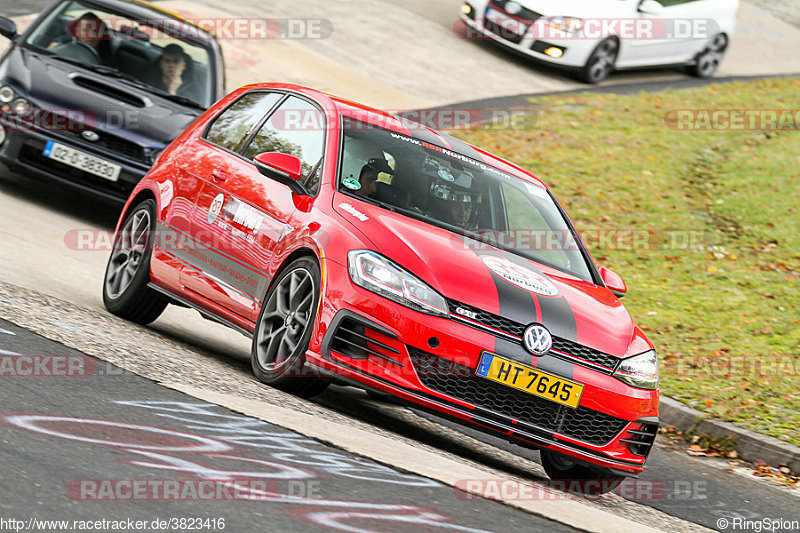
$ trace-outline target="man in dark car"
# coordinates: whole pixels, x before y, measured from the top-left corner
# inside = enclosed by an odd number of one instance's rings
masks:
[[[172,43],[163,48],[162,54],[158,62],[158,68],[153,72],[147,73],[145,81],[151,86],[172,95],[184,96],[194,101],[199,101],[202,97],[201,90],[196,83],[193,76],[193,62],[180,45]]]
[[[61,44],[53,48],[52,52],[58,55],[90,64],[100,64],[111,65],[112,61],[109,43],[110,35],[106,26],[96,14],[89,12],[70,22],[67,26],[67,34],[73,39],[69,42]]]

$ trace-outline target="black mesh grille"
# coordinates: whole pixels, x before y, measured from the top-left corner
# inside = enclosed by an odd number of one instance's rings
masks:
[[[468,311],[471,319],[481,324],[512,335],[522,338],[527,325],[516,322],[461,303],[454,300],[448,300],[449,310],[453,315],[464,316],[456,311],[459,307]],[[559,337],[553,336],[553,348],[570,356],[581,359],[613,371],[619,359],[613,356]]]
[[[98,141],[91,143],[92,148],[101,148],[116,155],[141,163],[146,163],[145,153],[143,148],[135,143],[104,131],[95,130],[99,137]],[[81,138],[81,131],[73,130],[68,132],[74,139],[81,139],[81,144],[90,144]]]
[[[506,386],[475,376],[471,368],[437,356],[409,347],[409,351],[416,372],[422,384],[433,390],[475,405],[496,414],[531,424],[551,432],[556,432],[595,445],[604,445],[611,441],[628,423],[624,420],[582,407],[572,409]]]
[[[491,20],[486,20],[484,25],[486,30],[504,39],[505,40],[515,44],[520,44],[524,36],[502,26]]]
[[[521,11],[512,15],[518,18],[529,21],[534,21],[541,17],[541,14],[521,6]],[[503,12],[508,13],[507,8],[507,4],[512,0],[493,0],[490,4],[491,6],[503,11]]]

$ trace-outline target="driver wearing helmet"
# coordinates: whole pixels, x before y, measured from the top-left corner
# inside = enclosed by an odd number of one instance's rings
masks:
[[[438,207],[443,220],[444,221],[464,229],[475,229],[477,225],[474,216],[481,196],[472,190],[472,176],[466,172],[460,172],[456,178],[447,170],[439,170],[439,177],[432,183],[430,191]]]

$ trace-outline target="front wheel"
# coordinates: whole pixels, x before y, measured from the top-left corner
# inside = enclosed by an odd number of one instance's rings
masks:
[[[608,38],[597,45],[584,66],[578,73],[579,79],[587,83],[594,84],[601,82],[613,71],[619,49],[619,42],[614,38]]]
[[[103,299],[106,309],[119,317],[144,325],[154,321],[163,311],[168,303],[165,297],[148,287],[150,279],[150,266],[156,217],[156,205],[154,200],[145,200],[133,208],[125,219],[117,236],[107,265],[103,287]]]
[[[576,493],[585,497],[599,496],[615,489],[624,481],[625,477],[611,472],[607,469],[580,462],[562,454],[543,449],[540,452],[542,465],[550,479],[557,482],[563,482],[565,491]]]
[[[304,397],[312,397],[323,391],[329,384],[310,371],[305,363],[305,354],[309,346],[318,308],[321,286],[320,270],[315,261],[308,258],[300,258],[288,265],[277,278],[265,297],[254,334],[251,352],[251,362],[256,377],[261,381],[279,389]]]
[[[728,46],[728,38],[723,34],[717,34],[710,45],[703,50],[695,59],[695,63],[689,66],[688,70],[691,75],[701,78],[707,78],[713,75],[717,69]]]

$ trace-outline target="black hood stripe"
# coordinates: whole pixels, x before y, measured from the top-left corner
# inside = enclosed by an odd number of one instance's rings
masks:
[[[530,295],[536,299],[537,305],[541,312],[537,319],[554,335],[577,343],[577,322],[574,314],[566,298],[562,295],[551,297],[534,294],[520,288],[518,290]],[[547,278],[545,274],[532,263],[525,258],[497,249],[496,253],[502,257]],[[536,320],[532,318],[527,321],[518,321],[526,324]],[[504,281],[508,285],[513,285]],[[515,317],[507,316],[512,319]]]

